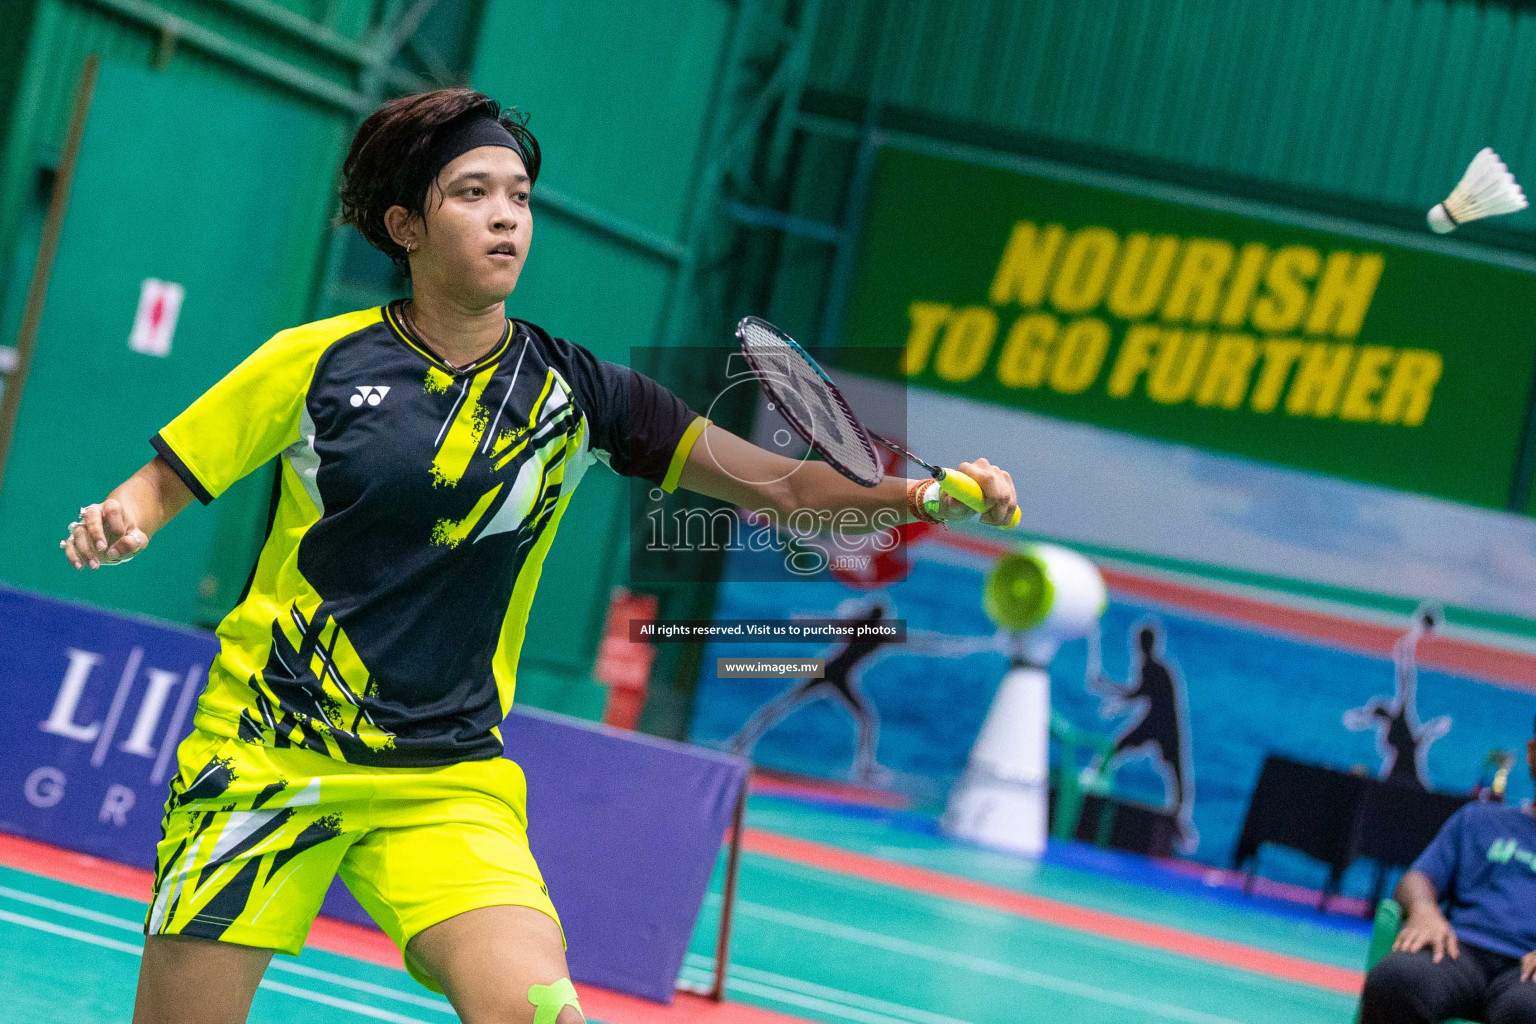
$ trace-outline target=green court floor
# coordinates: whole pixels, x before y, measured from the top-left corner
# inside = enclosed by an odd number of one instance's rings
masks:
[[[1177,1021],[1192,1024],[1346,1024],[1355,1001],[1344,994],[1217,965],[950,899],[919,893],[750,852],[743,858],[729,989],[732,1000],[827,1024],[1011,1024],[1070,1021],[1084,1024]],[[1192,894],[1165,892],[1054,865],[1032,866],[875,821],[851,819],[786,800],[755,798],[750,825],[852,849],[1332,964],[1357,967],[1364,956],[1364,936],[1292,918],[1254,913]],[[91,1024],[129,1021],[143,904],[8,869],[0,869],[0,1024]],[[276,957],[251,1014],[252,1022],[453,1021],[451,1009],[400,971],[310,949],[298,958]],[[692,943],[684,979],[706,980],[719,904],[719,876]]]
[[[7,1024],[92,1024],[129,1021],[142,937],[140,933],[145,904],[0,867],[0,1022]],[[401,971],[311,949],[298,958],[275,957],[250,1014],[251,1024],[292,1024],[296,1021],[332,1022],[374,1020],[401,1022],[430,1021],[447,1022],[457,1019],[446,1002],[423,989]]]
[[[823,810],[798,800],[754,796],[750,806],[750,827],[828,843],[888,860],[923,867],[995,885],[1343,967],[1361,968],[1367,947],[1364,924],[1352,927],[1335,917],[1314,914],[1304,908],[1282,915],[1261,912],[1261,903],[1200,898],[1117,879],[1095,871],[1069,868],[961,845],[909,828],[895,828],[880,819]]]

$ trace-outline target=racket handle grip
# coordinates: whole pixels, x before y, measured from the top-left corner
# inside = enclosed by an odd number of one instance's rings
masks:
[[[975,480],[958,470],[946,469],[944,476],[939,482],[941,490],[978,512],[984,512],[986,508],[982,490]],[[1021,511],[1016,505],[1007,525],[1003,529],[1015,529],[1021,521]]]

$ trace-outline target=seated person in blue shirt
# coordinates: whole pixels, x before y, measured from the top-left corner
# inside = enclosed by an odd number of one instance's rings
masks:
[[[1368,973],[1361,1004],[1361,1024],[1429,1024],[1457,1017],[1494,1024],[1536,1024],[1536,819],[1529,804],[1519,809],[1496,803],[1473,802],[1455,813],[1402,879],[1394,894],[1406,916],[1393,950]],[[1536,778],[1536,738],[1527,743],[1527,763]]]

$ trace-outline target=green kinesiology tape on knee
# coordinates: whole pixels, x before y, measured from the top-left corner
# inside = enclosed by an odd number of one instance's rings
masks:
[[[574,1007],[580,1014],[581,1010],[575,988],[569,979],[563,978],[551,985],[532,985],[528,993],[528,1000],[535,1008],[534,1024],[556,1024],[556,1020],[562,1009],[568,1005]]]

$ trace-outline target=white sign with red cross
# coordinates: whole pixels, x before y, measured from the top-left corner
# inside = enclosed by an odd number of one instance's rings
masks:
[[[184,294],[183,285],[149,278],[143,281],[137,313],[129,342],[130,350],[162,357],[170,355],[171,343]]]

